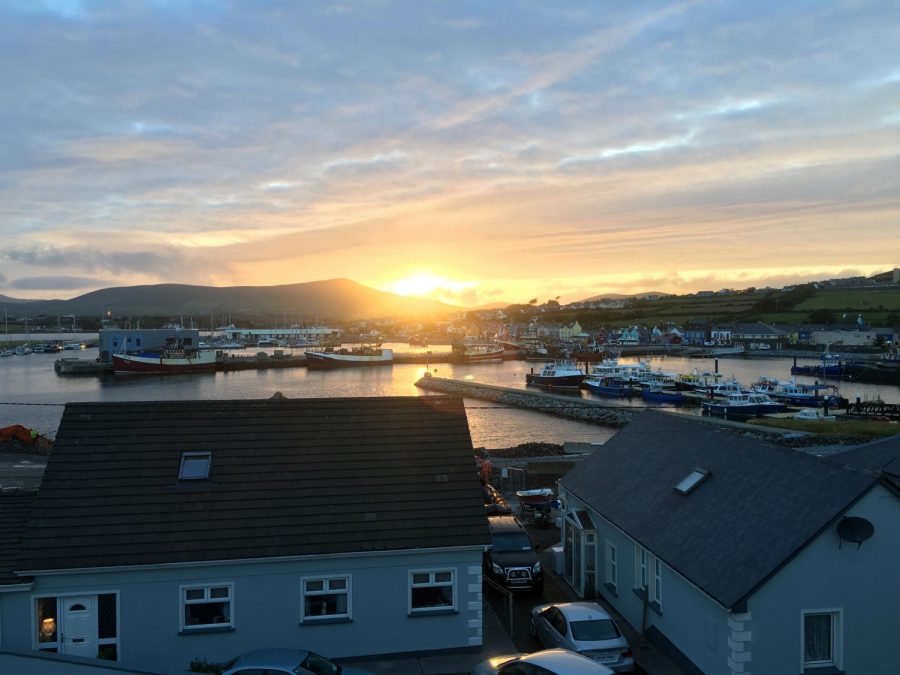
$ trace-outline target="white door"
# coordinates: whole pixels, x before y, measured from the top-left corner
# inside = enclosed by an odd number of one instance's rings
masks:
[[[62,608],[62,634],[61,638],[62,646],[61,652],[67,654],[95,658],[97,653],[96,636],[97,624],[96,609],[96,597],[75,597],[61,598]]]

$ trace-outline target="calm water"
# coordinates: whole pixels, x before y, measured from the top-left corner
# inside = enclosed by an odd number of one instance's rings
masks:
[[[413,385],[427,369],[424,365],[394,365],[390,367],[355,368],[332,371],[308,371],[304,368],[254,370],[211,374],[154,376],[58,377],[52,365],[61,354],[34,354],[0,359],[0,427],[19,423],[53,437],[64,409],[61,404],[71,401],[106,401],[221,399],[261,399],[279,392],[290,398],[394,395],[411,396],[426,395]],[[476,446],[503,447],[534,441],[561,443],[565,441],[605,442],[614,432],[604,428],[536,413],[502,407],[476,400],[467,400],[466,405],[473,441]],[[539,370],[541,364],[521,360],[469,365],[435,364],[427,367],[436,376],[525,389],[525,374],[532,369]],[[763,375],[785,379],[790,377],[791,359],[720,359],[719,370],[727,377],[733,376],[747,385]],[[900,402],[900,388],[844,383],[840,392],[851,399],[880,397],[887,401]],[[671,357],[652,359],[653,366],[669,372],[687,372],[694,368],[713,370],[714,361]],[[65,352],[61,355],[93,359],[98,354],[95,349],[79,352]],[[612,405],[643,407],[647,405],[638,398],[628,403],[598,398]],[[416,351],[405,344],[390,345],[398,352]],[[449,347],[429,347],[437,352],[449,351]],[[588,392],[581,392],[580,397],[596,398]],[[686,414],[696,414],[696,409],[686,409]],[[243,353],[250,354],[260,350],[252,349]],[[797,378],[811,383],[812,378]]]

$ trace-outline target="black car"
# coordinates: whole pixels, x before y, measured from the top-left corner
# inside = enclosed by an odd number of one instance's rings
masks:
[[[485,574],[510,590],[532,590],[539,593],[543,590],[543,571],[536,554],[536,547],[531,541],[523,525],[512,515],[494,515],[488,517],[491,534],[491,549],[485,553],[484,562]]]

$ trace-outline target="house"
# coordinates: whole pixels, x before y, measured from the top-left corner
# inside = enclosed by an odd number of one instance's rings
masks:
[[[900,435],[821,458],[698,419],[647,410],[559,481],[563,505],[564,577],[582,597],[602,596],[631,624],[690,673],[861,673],[887,675],[900,672],[900,619],[893,602],[900,593]]]
[[[489,536],[464,407],[460,399],[440,396],[331,399],[68,403],[15,560],[0,555],[0,637],[4,649],[41,651],[116,660],[122,667],[182,673],[195,658],[219,662],[259,646],[307,647],[333,658],[477,650],[482,641],[481,564]]]
[[[745,324],[735,324],[732,328],[731,340],[736,344],[740,344],[750,349],[780,349],[789,339],[785,333],[779,329],[761,322]]]

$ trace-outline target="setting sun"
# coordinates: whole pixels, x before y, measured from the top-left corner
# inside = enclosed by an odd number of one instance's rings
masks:
[[[456,293],[475,286],[477,282],[465,282],[453,280],[427,272],[418,272],[401,279],[385,284],[385,290],[404,296],[432,297],[436,295],[446,295]]]

